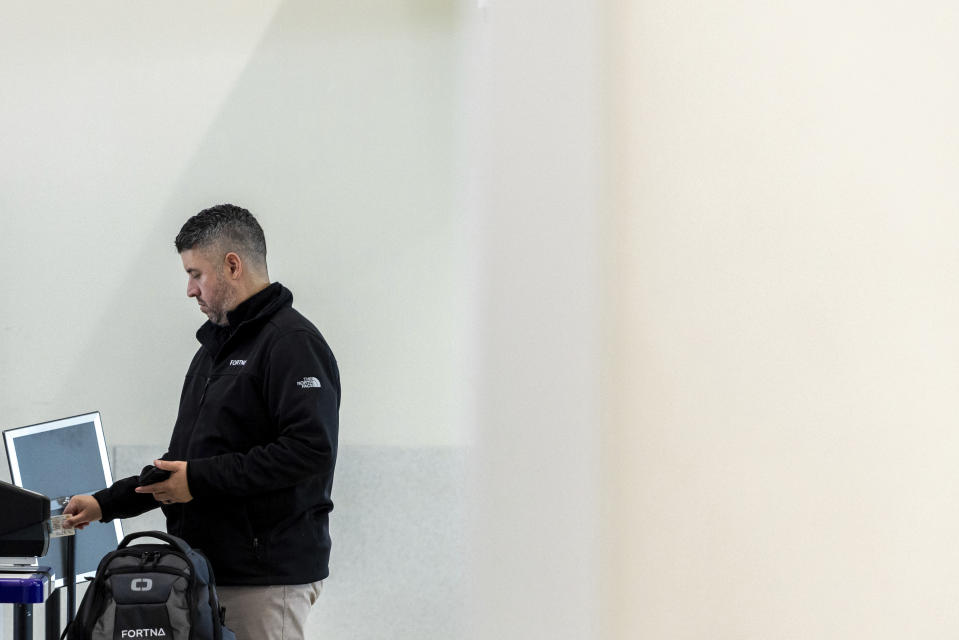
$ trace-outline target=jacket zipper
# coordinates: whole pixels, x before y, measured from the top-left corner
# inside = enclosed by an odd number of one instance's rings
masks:
[[[205,380],[204,386],[201,395],[194,414],[193,429],[195,429],[198,418],[199,418],[200,410],[202,408],[212,376],[207,376]]]
[[[191,431],[195,431],[196,425],[199,418],[201,408],[202,408],[212,376],[206,376],[200,399],[195,410],[193,423]],[[180,520],[175,532],[171,531],[175,535],[182,536],[184,526],[184,522],[186,518],[186,509],[183,509],[181,513]]]
[[[195,432],[196,425],[200,414],[200,410],[203,405],[211,379],[211,376],[207,376],[204,385],[199,402],[194,413],[194,419],[191,432]],[[175,535],[182,536],[184,526],[186,518],[186,508],[182,509],[179,521],[179,525],[176,529]]]
[[[210,383],[211,377],[207,377],[204,386],[199,403],[197,409],[199,410],[200,407],[202,407],[207,391],[208,387]]]

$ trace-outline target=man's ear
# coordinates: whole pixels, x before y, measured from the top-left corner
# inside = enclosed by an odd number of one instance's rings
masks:
[[[242,261],[238,254],[234,252],[228,252],[225,257],[224,260],[228,275],[233,279],[237,279],[243,274],[243,266]]]

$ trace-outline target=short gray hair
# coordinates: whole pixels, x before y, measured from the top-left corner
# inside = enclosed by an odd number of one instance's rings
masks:
[[[266,269],[266,245],[263,230],[253,215],[246,209],[230,204],[220,204],[201,211],[187,220],[176,237],[175,244],[178,253],[192,249],[202,249],[218,246],[228,252],[235,251],[243,258],[252,261]]]

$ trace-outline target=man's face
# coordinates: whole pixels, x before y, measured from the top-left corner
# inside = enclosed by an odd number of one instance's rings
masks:
[[[226,266],[222,262],[210,259],[217,255],[217,251],[204,251],[200,249],[187,249],[180,254],[183,265],[188,275],[187,295],[197,299],[200,309],[214,324],[227,325],[227,312],[235,308],[235,292],[226,276]]]

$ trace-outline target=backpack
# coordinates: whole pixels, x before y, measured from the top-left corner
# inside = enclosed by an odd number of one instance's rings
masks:
[[[117,640],[159,638],[170,640],[235,640],[234,633],[223,625],[224,610],[219,607],[212,570],[206,557],[179,538],[159,531],[148,531],[128,534],[115,550],[104,556],[82,600],[75,619],[63,632],[67,640]],[[133,540],[144,537],[155,538],[165,544],[130,544]]]

